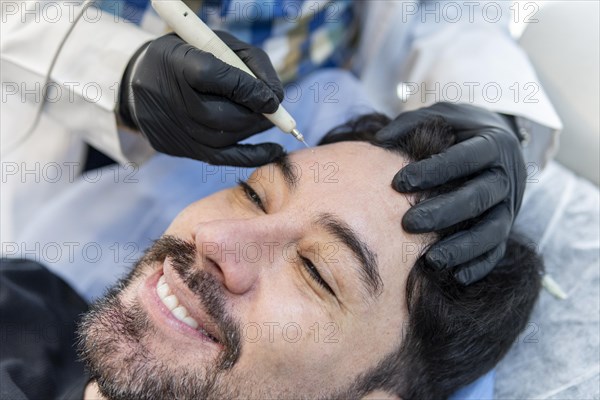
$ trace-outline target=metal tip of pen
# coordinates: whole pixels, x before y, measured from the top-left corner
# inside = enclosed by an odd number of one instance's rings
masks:
[[[304,139],[304,137],[298,130],[294,128],[290,133],[299,141],[303,143],[307,148],[310,148]]]
[[[295,128],[290,132],[297,140],[302,141],[304,141],[304,138],[302,134]]]

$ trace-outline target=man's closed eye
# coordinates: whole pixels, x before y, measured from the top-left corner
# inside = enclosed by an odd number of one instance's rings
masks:
[[[267,213],[266,209],[262,200],[260,197],[252,187],[244,181],[238,180],[238,185],[241,187],[249,201],[251,202],[257,207],[264,212]]]

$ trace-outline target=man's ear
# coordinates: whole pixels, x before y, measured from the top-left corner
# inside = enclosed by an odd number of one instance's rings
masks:
[[[361,399],[364,400],[401,400],[401,398],[394,394],[391,394],[381,390],[377,390],[368,394]]]

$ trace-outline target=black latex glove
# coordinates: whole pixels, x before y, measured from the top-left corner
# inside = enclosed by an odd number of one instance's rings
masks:
[[[426,159],[409,164],[397,173],[392,182],[394,189],[400,192],[414,192],[439,186],[452,180],[473,175],[474,177],[457,190],[424,201],[414,206],[404,215],[402,223],[405,230],[414,233],[432,232],[487,213],[471,230],[459,232],[431,246],[426,253],[426,261],[440,270],[460,266],[454,273],[457,280],[465,285],[481,279],[490,271],[504,254],[508,235],[521,204],[526,182],[526,171],[517,134],[506,117],[474,106],[445,103],[438,103],[430,107],[404,113],[376,135],[378,140],[388,140],[411,131],[419,123],[428,118],[436,116],[441,117],[454,128],[458,142],[444,152]]]
[[[238,142],[273,125],[261,114],[275,112],[284,96],[282,85],[266,53],[262,50],[240,41],[228,33],[217,32],[218,36],[240,57],[259,79],[255,79],[248,74],[219,60],[211,54],[200,50],[188,44],[175,34],[168,34],[149,43],[136,54],[129,63],[121,87],[119,113],[123,122],[131,128],[141,131],[155,150],[171,155],[196,159],[216,164],[250,167],[262,165],[272,161],[283,153],[281,146],[271,143],[256,145],[237,145]]]

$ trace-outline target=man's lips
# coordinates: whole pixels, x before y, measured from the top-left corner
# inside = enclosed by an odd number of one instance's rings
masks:
[[[194,317],[190,316],[190,313],[173,292],[170,287],[166,282],[164,275],[161,275],[156,286],[156,292],[163,303],[170,311],[171,315],[175,317],[175,318],[201,333],[213,341],[219,343],[218,339],[205,328],[205,324],[198,322]]]
[[[162,323],[188,336],[192,336],[216,345],[221,348],[223,342],[216,326],[204,311],[200,302],[194,294],[187,288],[185,284],[173,269],[167,256],[160,270],[148,278],[145,287],[145,297],[150,299],[149,305],[151,313],[158,316]]]

